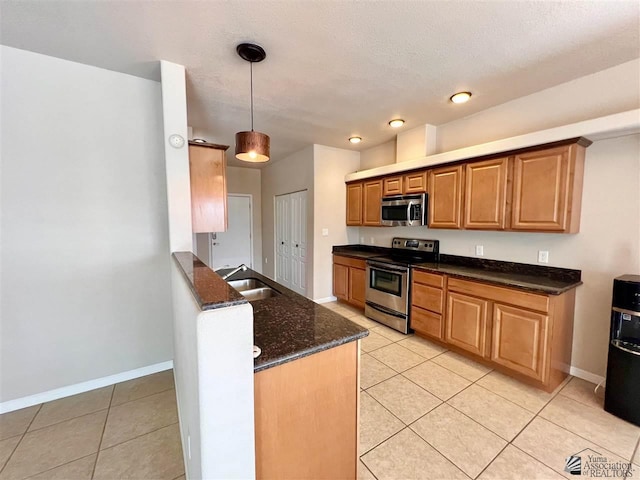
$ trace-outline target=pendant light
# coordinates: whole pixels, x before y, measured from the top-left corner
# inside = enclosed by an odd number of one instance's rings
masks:
[[[269,161],[270,156],[270,140],[269,136],[263,133],[254,131],[253,126],[253,80],[252,67],[253,63],[260,62],[266,58],[266,54],[263,48],[258,45],[249,43],[242,43],[237,46],[237,52],[240,57],[250,63],[251,79],[251,131],[245,131],[236,133],[236,145],[235,154],[236,158],[243,161],[256,163]]]

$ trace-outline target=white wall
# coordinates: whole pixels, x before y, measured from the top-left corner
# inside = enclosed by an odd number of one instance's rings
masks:
[[[640,135],[597,141],[587,149],[584,182],[580,233],[573,235],[502,232],[485,232],[429,229],[425,227],[360,228],[360,233],[368,244],[372,236],[376,245],[390,246],[392,237],[396,236],[439,239],[442,253],[474,257],[475,245],[484,245],[485,258],[536,264],[538,250],[549,250],[549,265],[582,270],[583,285],[577,289],[572,366],[600,376],[605,374],[611,301],[612,280],[623,273],[640,273],[640,158]]]
[[[273,163],[262,169],[262,179],[261,183],[262,195],[263,273],[271,278],[275,278],[274,261],[275,233],[274,229],[275,223],[274,214],[275,196],[303,190],[307,190],[307,236],[308,240],[307,287],[308,297],[313,291],[313,261],[314,190],[314,147],[312,145],[283,159]]]
[[[442,125],[437,128],[437,149],[438,153],[545,129],[569,124],[580,121],[635,109],[640,106],[640,58],[608,69],[558,85],[477,113],[471,116]]]
[[[253,168],[231,167],[227,167],[227,190],[229,194],[248,194],[252,195],[252,216],[253,236],[252,240],[253,244],[253,269],[262,273],[262,205],[261,182],[261,170]]]
[[[358,233],[357,229],[345,227],[346,209],[346,186],[344,182],[344,175],[358,169],[361,155],[357,152],[314,144],[314,233],[313,267],[314,285],[313,294],[308,297],[318,300],[332,296],[333,275],[332,270],[332,246],[358,242]],[[328,229],[328,236],[322,236],[322,229]]]
[[[160,84],[156,82],[3,46],[0,51],[2,64],[1,227],[1,376],[0,401],[7,401],[173,359],[169,269],[169,250]]]
[[[374,147],[364,150],[360,152],[360,166],[357,170],[365,170],[391,164],[396,162],[396,139],[394,139]]]

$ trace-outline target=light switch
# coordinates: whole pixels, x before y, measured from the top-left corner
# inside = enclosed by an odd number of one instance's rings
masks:
[[[476,245],[475,248],[475,252],[476,256],[484,256],[483,245]]]
[[[322,231],[322,236],[326,236],[325,237],[329,235],[329,230],[327,228],[323,228]]]
[[[549,252],[540,250],[538,253],[538,262],[541,263],[548,263],[549,261]]]

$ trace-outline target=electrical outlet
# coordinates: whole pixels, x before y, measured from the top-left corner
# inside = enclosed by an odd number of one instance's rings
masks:
[[[322,236],[326,236],[325,237],[329,235],[329,230],[327,228],[323,228],[322,231]]]
[[[371,245],[374,245],[375,244],[375,240],[374,237],[370,237],[370,241]]]
[[[483,245],[476,245],[475,248],[475,252],[476,256],[484,256]]]
[[[538,262],[541,263],[549,263],[549,251],[544,251],[540,250],[539,252],[538,250]]]
[[[360,243],[363,244],[365,243],[365,238],[366,237],[362,236],[360,238]]]
[[[264,259],[264,263],[267,264],[268,264],[268,259],[266,256]]]

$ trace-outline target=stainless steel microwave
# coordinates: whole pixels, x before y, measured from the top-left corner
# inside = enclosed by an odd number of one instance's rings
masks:
[[[387,226],[417,226],[426,225],[427,213],[427,194],[415,194],[413,195],[401,195],[383,198],[381,204],[381,213],[382,225]]]

